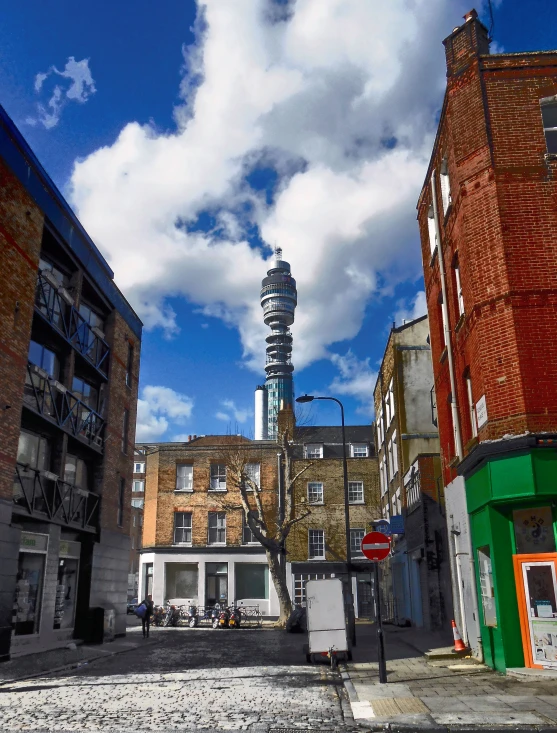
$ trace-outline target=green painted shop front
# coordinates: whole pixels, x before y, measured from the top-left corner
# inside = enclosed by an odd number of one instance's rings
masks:
[[[557,491],[557,451],[553,448],[541,448],[490,457],[478,468],[465,478],[468,511],[470,516],[471,531],[475,565],[481,632],[485,663],[503,673],[508,667],[525,667],[513,555],[535,555],[543,560],[544,553],[555,552]]]

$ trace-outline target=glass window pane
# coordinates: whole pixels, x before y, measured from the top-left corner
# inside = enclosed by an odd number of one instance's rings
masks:
[[[38,633],[40,619],[45,560],[45,555],[40,554],[20,553],[19,560],[14,609],[15,613],[15,625],[14,634],[19,635],[25,635]]]
[[[497,617],[495,603],[495,598],[490,547],[486,546],[478,549],[478,562],[480,581],[481,599],[484,617],[484,622],[486,626],[497,626]]]
[[[557,128],[557,103],[550,103],[548,104],[544,104],[541,106],[542,116],[544,128]]]
[[[266,600],[269,598],[269,579],[268,568],[265,564],[259,563],[236,563],[235,568],[235,593],[236,601],[249,599]]]
[[[198,568],[197,564],[177,563],[165,563],[165,599],[196,599],[198,596]]]
[[[553,530],[552,511],[550,506],[517,510],[513,511],[513,520],[517,554],[525,554],[548,553],[556,551],[555,535]]]

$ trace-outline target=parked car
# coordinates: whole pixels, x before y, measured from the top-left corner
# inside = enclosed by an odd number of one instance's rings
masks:
[[[127,614],[134,613],[135,609],[138,605],[138,598],[135,598],[130,601],[127,602]]]

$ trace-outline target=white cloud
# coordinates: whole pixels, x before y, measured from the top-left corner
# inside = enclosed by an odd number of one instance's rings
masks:
[[[330,386],[329,391],[334,394],[348,395],[355,398],[362,405],[357,411],[370,417],[374,414],[373,393],[377,378],[377,373],[370,368],[369,358],[361,360],[350,350],[343,356],[336,354],[331,354],[331,360],[338,369],[339,373]]]
[[[286,8],[265,0],[207,0],[203,5],[197,43],[186,52],[187,75],[182,84],[183,105],[175,110],[176,131],[161,133],[152,126],[130,122],[121,131],[116,141],[75,164],[71,180],[72,200],[83,223],[110,261],[118,283],[149,328],[158,327],[175,336],[180,326],[164,299],[183,295],[206,313],[239,328],[247,364],[260,371],[264,363],[265,336],[258,296],[267,265],[259,250],[248,245],[245,233],[257,226],[265,243],[281,245],[298,284],[299,306],[295,321],[293,362],[298,370],[314,360],[327,356],[330,344],[356,336],[361,326],[370,296],[420,273],[421,265],[414,205],[424,178],[445,83],[445,66],[442,42],[468,8],[465,0],[298,0]],[[250,190],[243,177],[260,161],[279,172],[278,195],[270,206],[263,193]],[[218,226],[212,233],[190,230],[201,212],[212,211]]]
[[[183,424],[191,415],[193,407],[193,400],[189,397],[167,387],[147,385],[143,388],[138,403],[136,430],[136,442],[142,442],[159,440],[163,438],[171,424]]]
[[[398,309],[395,315],[394,320],[397,326],[401,325],[405,322],[414,320],[427,314],[427,305],[426,296],[424,291],[418,291],[408,304],[405,300],[397,301]]]
[[[36,93],[40,93],[43,89],[45,81],[52,75],[68,80],[67,84],[56,83],[46,104],[41,102],[37,103],[37,118],[30,117],[25,121],[34,127],[40,122],[46,129],[50,129],[58,124],[62,111],[68,100],[85,103],[91,95],[97,91],[89,67],[89,59],[84,59],[76,62],[75,57],[69,57],[63,70],[59,70],[53,65],[46,73],[40,72],[35,76],[34,87]]]
[[[233,419],[238,423],[244,423],[247,419],[253,415],[253,410],[238,408],[233,400],[228,399],[221,401],[221,404],[228,412],[218,411],[215,416],[218,419],[222,421],[229,422]]]

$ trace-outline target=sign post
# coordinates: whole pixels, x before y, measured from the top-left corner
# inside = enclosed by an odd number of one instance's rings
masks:
[[[380,532],[370,532],[363,537],[361,545],[362,552],[366,558],[373,562],[374,574],[374,582],[376,614],[379,678],[379,683],[387,683],[387,678],[383,631],[382,627],[378,563],[387,557],[391,548],[390,538],[386,535]]]

